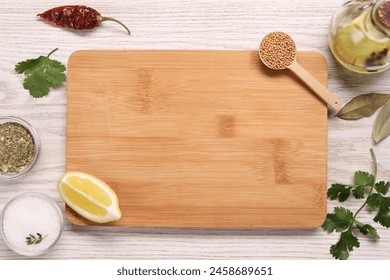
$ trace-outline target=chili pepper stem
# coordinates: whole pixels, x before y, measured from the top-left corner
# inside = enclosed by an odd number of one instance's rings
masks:
[[[106,17],[98,16],[97,19],[99,22],[108,21],[113,21],[119,24],[125,28],[129,35],[131,35],[131,33],[127,26],[118,20],[115,19],[111,17]]]

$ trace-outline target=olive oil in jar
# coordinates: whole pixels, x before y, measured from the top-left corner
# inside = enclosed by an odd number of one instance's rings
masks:
[[[390,17],[390,0],[385,1],[349,1],[340,9],[334,15],[330,26],[329,41],[330,47],[336,59],[345,67],[353,71],[361,73],[372,73],[385,71],[390,68],[390,25],[389,21]]]

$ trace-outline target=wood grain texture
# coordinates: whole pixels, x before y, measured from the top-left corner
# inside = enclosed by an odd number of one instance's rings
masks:
[[[312,74],[303,67],[295,60],[294,60],[288,68],[292,71],[309,87],[325,102],[332,108],[337,112],[341,109],[344,104],[343,103],[340,98],[330,91],[320,82],[316,78],[312,76]]]
[[[125,0],[118,2],[95,0],[89,4],[99,10],[103,15],[115,17],[130,27],[133,36],[127,36],[121,27],[108,22],[92,32],[76,32],[55,28],[37,19],[36,14],[54,6],[81,3],[77,1],[54,0],[40,1],[18,0],[0,0],[0,15],[3,20],[0,26],[0,109],[2,115],[16,115],[28,121],[39,131],[43,145],[42,153],[36,166],[29,175],[11,184],[0,182],[0,209],[14,196],[27,191],[38,191],[54,197],[63,209],[63,204],[56,190],[56,183],[65,171],[66,127],[66,86],[52,90],[48,96],[40,99],[31,98],[22,86],[22,76],[15,74],[14,65],[19,61],[45,54],[58,46],[59,50],[51,57],[65,63],[76,50],[97,49],[134,50],[157,49],[194,50],[256,50],[262,37],[271,31],[280,30],[290,34],[301,51],[319,51],[326,57],[329,67],[329,89],[334,92],[345,102],[358,95],[371,92],[390,93],[389,71],[373,75],[359,75],[344,69],[335,61],[328,47],[327,34],[331,16],[343,1],[337,0],[318,0],[309,2],[304,0],[261,0],[227,0],[223,2],[211,0]],[[329,253],[329,246],[337,241],[338,235],[325,233],[320,229],[229,229],[169,229],[165,228],[77,227],[66,221],[65,230],[58,245],[40,259],[48,259],[332,259]],[[337,182],[352,182],[352,173],[358,169],[371,171],[370,147],[374,147],[380,164],[378,177],[384,180],[390,180],[390,142],[388,138],[375,146],[372,139],[372,126],[376,115],[356,121],[345,121],[329,115],[328,126],[328,185]],[[377,225],[381,240],[375,243],[360,237],[360,247],[352,252],[350,259],[390,259],[390,231]],[[23,259],[6,247],[0,238],[0,259]],[[355,211],[359,208],[361,202],[347,201],[343,205]],[[368,222],[373,219],[371,213],[362,211],[362,222]],[[328,202],[328,212],[339,203]]]
[[[116,226],[236,228],[317,227],[323,223],[326,213],[327,145],[327,108],[310,89],[303,85],[288,71],[275,71],[268,69],[261,63],[257,51],[79,51],[72,55],[68,63],[67,120],[67,171],[82,171],[95,175],[112,186],[118,195],[123,216],[120,221],[108,224]],[[299,59],[322,84],[327,85],[327,64],[322,54],[312,53],[298,53]],[[72,223],[79,225],[91,225],[72,211],[67,211],[67,216]]]

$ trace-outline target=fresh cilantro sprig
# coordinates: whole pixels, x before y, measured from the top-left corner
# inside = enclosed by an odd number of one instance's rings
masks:
[[[390,182],[383,182],[385,181],[376,182],[377,172],[377,161],[373,149],[370,149],[373,161],[373,174],[366,172],[358,171],[354,173],[354,185],[338,184],[333,184],[328,190],[327,195],[330,200],[337,200],[342,203],[349,198],[351,194],[357,199],[361,199],[366,198],[363,204],[355,213],[343,207],[335,207],[333,213],[328,213],[325,221],[321,227],[330,234],[335,231],[341,233],[338,242],[330,247],[330,252],[334,258],[342,260],[348,259],[350,253],[354,248],[358,248],[360,244],[358,239],[355,235],[356,229],[362,234],[370,237],[376,240],[380,239],[376,229],[369,224],[364,224],[357,219],[358,214],[366,207],[377,215],[372,219],[386,228],[390,227],[390,197],[385,196],[389,192]]]
[[[25,77],[23,85],[25,89],[29,91],[31,96],[38,98],[42,97],[48,94],[51,87],[62,86],[66,79],[65,71],[66,67],[60,62],[49,58],[51,54],[52,54],[59,49],[57,48],[52,51],[46,56],[41,56],[35,59],[30,59],[17,63],[15,67],[15,71],[20,74],[24,73],[26,77]]]

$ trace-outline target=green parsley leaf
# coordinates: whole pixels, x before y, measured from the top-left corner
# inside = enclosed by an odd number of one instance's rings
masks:
[[[354,247],[359,248],[360,244],[357,238],[352,233],[351,230],[344,232],[341,233],[339,241],[335,244],[330,247],[330,251],[331,255],[337,259],[344,260],[348,259],[349,255],[349,253],[354,250],[353,249]]]
[[[15,67],[15,71],[19,74],[23,74],[23,73],[27,74],[31,74],[32,73],[34,69],[36,69],[38,64],[40,63],[40,59],[42,56],[37,59],[29,59],[18,63]]]
[[[60,68],[56,68],[52,67],[50,68],[48,68],[46,72],[46,78],[51,85],[52,86],[61,86],[64,82],[66,80],[66,76],[63,72],[66,70],[60,70]]]
[[[368,196],[367,200],[367,204],[370,210],[374,210],[378,209],[381,205],[381,196],[379,194],[375,193],[374,193],[369,196]]]
[[[370,149],[373,162],[373,174],[366,172],[358,171],[354,173],[355,185],[333,184],[328,191],[328,198],[332,200],[338,199],[340,202],[344,201],[349,197],[351,192],[356,199],[364,198],[367,190],[368,195],[359,209],[354,213],[347,209],[342,207],[335,207],[333,213],[328,213],[324,222],[322,228],[329,233],[336,231],[341,233],[339,241],[330,247],[330,253],[337,259],[343,260],[348,258],[350,253],[354,248],[358,248],[360,244],[357,238],[353,233],[357,229],[362,235],[369,236],[375,240],[380,239],[376,229],[369,224],[364,224],[356,219],[359,214],[366,206],[369,210],[377,212],[373,220],[385,227],[390,228],[390,197],[386,196],[390,189],[390,182],[386,182],[382,181],[375,183],[378,166],[374,150]]]
[[[374,221],[379,223],[383,226],[388,228],[389,226],[390,228],[390,197],[383,197],[379,195],[378,194],[379,198],[376,199],[379,204],[379,210],[377,214],[374,218]]]
[[[66,67],[60,62],[49,58],[50,55],[58,49],[55,49],[50,53],[46,56],[41,56],[35,59],[29,59],[18,63],[15,67],[15,71],[20,74],[24,73],[26,77],[23,84],[24,88],[29,91],[32,96],[37,98],[42,97],[48,94],[51,87],[62,86],[66,79],[65,70],[66,72]]]
[[[354,176],[355,182],[356,185],[363,186],[371,186],[373,185],[375,180],[373,175],[368,173],[368,172],[357,171]]]
[[[364,198],[365,188],[365,186],[358,186],[352,190],[353,195],[356,199],[360,199]]]
[[[376,190],[380,193],[384,195],[386,195],[388,193],[390,185],[390,182],[387,182],[381,181],[375,184],[375,186]]]
[[[337,221],[335,221],[335,215],[333,214],[328,213],[326,217],[326,219],[324,223],[323,223],[321,227],[326,231],[329,233],[331,233],[336,230],[337,226]]]
[[[332,186],[328,189],[327,194],[327,195],[330,200],[334,200],[338,199],[338,201],[342,202],[348,199],[349,195],[350,195],[351,187],[341,184],[332,184]]]
[[[379,236],[376,229],[370,225],[369,224],[365,224],[363,225],[357,225],[358,230],[364,235],[368,235],[368,233],[372,237],[377,240],[381,238]]]
[[[42,97],[48,94],[49,92],[49,85],[43,72],[34,72],[33,73],[25,78],[23,85],[25,89],[29,90],[31,95],[37,98]]]
[[[379,216],[379,214],[374,218],[374,222],[375,221],[379,223],[383,226],[387,228],[389,228],[390,226],[390,216],[388,212],[387,213],[381,214]]]
[[[322,226],[322,228],[326,231],[330,233],[334,231],[341,232],[347,230],[353,220],[353,213],[349,210],[342,207],[335,207],[334,209],[334,213],[330,214],[327,214],[326,220],[325,221]]]
[[[343,207],[336,207],[334,208],[334,212],[336,216],[336,217],[343,221],[348,222],[352,221],[353,217],[353,213],[349,210]]]

